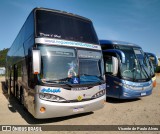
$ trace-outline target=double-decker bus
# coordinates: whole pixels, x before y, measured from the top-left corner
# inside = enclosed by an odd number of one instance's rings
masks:
[[[8,52],[6,60],[6,84],[8,88],[8,95],[13,94],[36,119],[48,118],[64,116],[88,112],[103,108],[106,96],[105,93],[105,86],[103,60],[102,51],[95,31],[92,23],[89,19],[73,14],[57,10],[41,8],[35,8],[30,14],[24,24]]]
[[[103,52],[104,60],[104,64],[106,79],[106,93],[108,97],[110,97],[122,99],[131,99],[149,95],[152,93],[153,86],[152,81],[152,79],[155,75],[153,66],[149,60],[149,57],[143,51],[141,47],[137,45],[126,42],[119,41],[105,40],[100,40],[100,42]],[[118,63],[118,66],[115,64]]]

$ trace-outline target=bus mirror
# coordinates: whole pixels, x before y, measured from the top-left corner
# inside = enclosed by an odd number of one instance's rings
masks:
[[[112,70],[113,72],[112,73],[113,75],[117,75],[118,71],[118,59],[116,57],[112,57],[113,69]]]
[[[39,74],[40,73],[41,65],[41,61],[40,50],[32,50],[32,60],[33,70],[33,74]]]

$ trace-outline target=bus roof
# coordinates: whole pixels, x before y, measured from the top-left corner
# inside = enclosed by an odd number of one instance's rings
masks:
[[[103,45],[116,45],[129,46],[142,48],[140,46],[135,44],[123,41],[109,40],[99,40],[100,44]]]

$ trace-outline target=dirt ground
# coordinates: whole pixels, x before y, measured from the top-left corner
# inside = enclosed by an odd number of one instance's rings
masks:
[[[6,91],[2,90],[3,80],[4,82],[4,77],[0,77],[0,125],[160,125],[160,76],[157,75],[157,87],[153,89],[153,91],[152,95],[145,97],[132,100],[121,100],[108,98],[105,105],[103,109],[89,113],[85,114],[69,116],[70,117],[62,117],[58,118],[46,119],[41,120],[35,119],[25,110],[24,110],[15,98],[12,98],[10,102],[8,101],[8,97]],[[132,131],[133,132],[126,131],[128,132],[120,131],[111,131],[108,133],[118,134],[131,133],[129,134],[141,133],[156,134],[160,133],[160,129],[159,131],[149,131],[151,132],[143,131],[136,132]],[[63,131],[57,132],[55,130],[54,133],[64,133],[66,134],[70,133],[74,134],[81,133],[90,133],[91,131],[83,131],[79,132],[75,131]],[[101,132],[96,131],[92,131],[93,134],[94,133],[107,133],[103,131]],[[32,133],[30,132],[24,132],[27,133]],[[46,132],[49,133],[53,133],[53,132]],[[43,132],[39,132],[37,133],[41,133]],[[37,132],[32,132],[35,133]]]

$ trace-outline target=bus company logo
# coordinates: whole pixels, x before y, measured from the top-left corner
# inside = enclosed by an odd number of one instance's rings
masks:
[[[87,43],[77,42],[64,40],[52,39],[48,39],[40,40],[37,38],[36,42],[38,43],[42,43],[42,42],[51,44],[55,45],[53,44],[58,45],[73,46],[78,47],[82,47],[96,49],[100,50],[102,48],[98,45],[89,44]]]
[[[59,89],[55,89],[47,88],[49,89],[44,88],[40,90],[42,91],[40,92],[45,93],[60,93],[61,91],[59,87]]]

